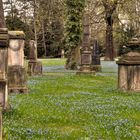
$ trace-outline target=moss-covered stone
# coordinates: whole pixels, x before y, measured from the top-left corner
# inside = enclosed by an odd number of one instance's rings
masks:
[[[25,39],[25,35],[23,31],[8,31],[9,37],[11,39]]]

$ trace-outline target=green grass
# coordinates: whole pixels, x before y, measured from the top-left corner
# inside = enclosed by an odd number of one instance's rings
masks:
[[[6,133],[7,140],[140,140],[140,93],[127,93],[121,92],[116,89],[117,83],[117,79],[116,74],[109,76],[87,76],[83,75],[79,76],[74,73],[55,73],[46,73],[41,77],[35,77],[29,79],[28,84],[30,90],[29,94],[25,95],[14,95],[10,96],[10,102],[12,106],[13,110],[4,114],[4,129]],[[50,59],[48,60],[42,60],[45,68],[47,65],[52,66],[60,65],[64,64],[65,60],[55,59]]]
[[[58,58],[54,59],[47,59],[47,61],[44,59],[40,59],[41,62],[42,60],[43,65],[48,66],[57,66],[55,65],[59,66],[64,65],[66,60],[67,59],[61,59],[61,60]]]

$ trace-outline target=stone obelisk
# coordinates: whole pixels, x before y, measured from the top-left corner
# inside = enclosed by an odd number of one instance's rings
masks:
[[[79,74],[94,74],[95,72],[94,70],[93,72],[92,65],[92,54],[90,46],[90,38],[91,34],[90,31],[91,33],[90,28],[90,23],[89,14],[85,14],[84,16],[83,25],[83,36],[81,50],[80,49],[81,55],[81,64],[78,72],[76,73]]]

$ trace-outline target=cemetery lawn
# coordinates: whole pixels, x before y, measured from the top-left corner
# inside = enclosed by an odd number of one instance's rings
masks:
[[[110,67],[111,62],[107,66],[107,62],[103,62],[103,72],[99,73],[95,76],[85,75],[76,75],[74,71],[68,71],[64,70],[63,64],[65,63],[65,59],[50,59],[48,60],[43,60],[44,69],[45,73],[42,77],[35,77],[29,78],[28,84],[29,90],[30,88],[29,94],[24,94],[18,95],[14,94],[9,96],[10,103],[12,107],[12,110],[4,114],[3,118],[4,124],[4,130],[6,134],[5,136],[7,140],[140,140],[140,93],[125,93],[117,90],[117,78],[116,67]]]

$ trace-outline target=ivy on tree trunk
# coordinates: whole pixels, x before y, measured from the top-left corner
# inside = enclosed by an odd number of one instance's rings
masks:
[[[77,56],[78,56],[78,52],[79,52],[77,48],[79,47],[80,39],[81,41],[82,27],[82,23],[83,13],[85,5],[85,0],[66,0],[66,8],[67,12],[66,16],[65,31],[65,45],[68,51],[68,58],[66,64],[66,68],[69,69],[76,69],[78,64],[78,60],[79,60]]]

